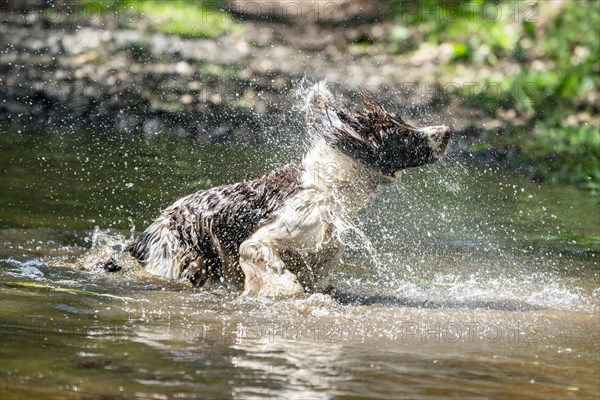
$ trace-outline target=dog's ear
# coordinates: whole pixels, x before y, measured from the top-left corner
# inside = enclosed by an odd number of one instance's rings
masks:
[[[385,118],[388,114],[384,108],[377,100],[371,92],[362,87],[360,89],[360,93],[362,97],[366,110],[367,114],[369,114],[375,117],[380,119]]]
[[[361,133],[370,139],[379,142],[385,139],[385,137],[401,128],[413,128],[400,117],[387,111],[379,101],[378,102],[371,92],[361,87],[360,92],[362,97],[364,106],[363,110],[353,112],[353,115],[361,129]]]

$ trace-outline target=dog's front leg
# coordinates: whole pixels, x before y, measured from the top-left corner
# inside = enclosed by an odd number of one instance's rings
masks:
[[[285,297],[290,297],[305,293],[304,289],[294,274],[289,271],[274,248],[266,243],[253,241],[245,241],[240,247],[240,266],[245,276],[244,296]]]

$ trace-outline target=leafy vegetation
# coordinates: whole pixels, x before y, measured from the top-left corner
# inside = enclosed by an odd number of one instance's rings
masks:
[[[451,49],[449,75],[457,64],[473,71],[488,71],[485,78],[476,78],[480,84],[467,93],[457,90],[456,94],[465,104],[482,109],[494,117],[501,110],[508,110],[526,125],[505,128],[508,133],[494,138],[493,146],[503,148],[519,148],[520,152],[511,152],[510,161],[522,166],[539,178],[557,182],[576,184],[600,195],[600,153],[598,139],[600,88],[600,6],[597,0],[554,2],[516,0],[424,1],[386,0],[396,24],[390,31],[384,46],[388,52],[403,53],[415,50],[420,43],[425,42]],[[242,25],[235,22],[232,16],[223,11],[226,0],[197,1],[189,0],[164,1],[156,0],[82,0],[81,6],[89,12],[116,12],[123,16],[142,18],[149,30],[187,37],[216,37],[230,31],[242,31]],[[146,48],[131,48],[136,59],[147,57]],[[368,47],[373,43],[359,40],[354,46]],[[226,71],[232,79],[237,71]],[[466,68],[454,69],[462,74]],[[487,152],[487,146],[483,145],[479,149]],[[208,65],[207,69],[221,67]]]
[[[539,164],[535,172],[552,181],[577,184],[600,194],[600,134],[598,126],[598,102],[600,67],[600,4],[594,0],[563,2],[488,1],[484,0],[465,2],[442,2],[427,0],[415,6],[403,0],[388,0],[389,6],[395,14],[398,27],[390,36],[391,49],[403,49],[396,42],[407,39],[406,26],[412,29],[423,39],[431,43],[452,45],[452,62],[467,65],[473,68],[489,68],[492,76],[476,92],[464,97],[464,103],[481,108],[493,116],[500,109],[511,109],[526,119],[527,125],[519,130],[511,129],[496,145],[521,148],[511,160],[518,163],[532,163]],[[501,71],[516,70],[513,74]]]
[[[221,1],[204,1],[182,0],[171,1],[151,0],[83,0],[82,6],[86,13],[99,13],[114,12],[121,16],[122,22],[145,20],[148,24],[148,30],[185,37],[201,37],[210,38],[219,36],[230,31],[241,32],[241,26],[233,21],[231,17],[220,9]]]

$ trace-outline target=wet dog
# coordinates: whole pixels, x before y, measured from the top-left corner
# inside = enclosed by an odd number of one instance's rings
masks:
[[[296,295],[316,289],[324,274],[340,260],[342,249],[339,238],[340,229],[371,199],[379,185],[390,183],[401,176],[403,169],[434,163],[443,155],[452,134],[447,126],[414,127],[388,111],[368,93],[363,93],[361,106],[350,107],[336,97],[322,84],[317,84],[306,96],[306,120],[312,135],[312,146],[300,165],[283,167],[255,180],[217,187],[192,194],[177,201],[165,210],[126,251],[139,261],[149,273],[172,279],[187,278],[197,286],[226,281],[244,287],[243,295],[276,297]]]

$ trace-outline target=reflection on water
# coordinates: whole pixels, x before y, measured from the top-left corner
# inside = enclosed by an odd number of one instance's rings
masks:
[[[331,296],[315,295],[303,299],[275,300],[242,299],[225,288],[204,291],[150,277],[80,272],[77,268],[51,266],[48,260],[59,258],[68,265],[88,247],[94,225],[128,234],[130,216],[139,230],[173,199],[205,186],[253,177],[292,156],[276,146],[200,145],[196,143],[138,138],[111,139],[63,132],[58,135],[3,134],[0,155],[3,189],[0,195],[0,394],[2,398],[92,399],[251,398],[327,399],[334,398],[529,398],[534,399],[597,398],[600,348],[598,258],[600,254],[598,205],[571,188],[537,185],[485,168],[473,169],[451,159],[432,168],[410,171],[402,182],[385,189],[361,214],[346,238],[348,245],[343,264],[330,273],[335,289]]]

